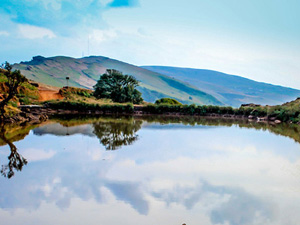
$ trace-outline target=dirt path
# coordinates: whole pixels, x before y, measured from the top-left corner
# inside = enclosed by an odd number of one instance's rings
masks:
[[[39,101],[55,100],[56,99],[63,99],[63,96],[60,95],[58,91],[52,90],[39,90]]]
[[[38,92],[39,90],[39,101],[45,101],[50,100],[63,99],[63,96],[59,94],[59,90],[60,88],[52,86],[39,83]]]

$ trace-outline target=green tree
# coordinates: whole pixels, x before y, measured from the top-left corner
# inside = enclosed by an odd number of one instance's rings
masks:
[[[12,65],[10,65],[7,61],[2,68],[4,69],[3,72],[3,73],[7,80],[6,83],[5,83],[8,88],[8,92],[3,94],[3,99],[0,103],[0,118],[1,120],[4,116],[5,111],[5,107],[12,98],[17,94],[17,90],[20,84],[21,84],[27,80],[21,73],[20,70],[16,70],[12,71]]]
[[[135,104],[140,104],[143,100],[140,92],[135,88],[140,84],[133,76],[129,75],[124,75],[120,72],[112,69],[108,69],[105,73],[101,75],[97,83],[94,87],[94,96],[97,98],[105,98],[112,99],[112,101],[122,103],[127,102],[131,102]]]

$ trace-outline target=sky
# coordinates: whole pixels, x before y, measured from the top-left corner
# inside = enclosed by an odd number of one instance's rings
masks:
[[[61,55],[79,58],[83,56],[96,55],[105,56],[140,66],[145,65],[157,65],[209,69],[245,77],[255,80],[300,89],[300,2],[296,0],[177,0],[45,0],[0,0],[0,64],[6,61],[13,63],[31,60],[32,56],[41,55],[47,57]]]

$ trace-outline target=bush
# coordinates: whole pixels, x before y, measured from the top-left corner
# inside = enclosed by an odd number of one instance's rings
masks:
[[[31,102],[31,98],[30,100],[26,95],[25,97],[19,98],[20,103],[23,105],[27,105],[31,104],[32,100]]]
[[[162,98],[157,100],[156,99],[155,104],[162,104],[177,105],[182,105],[182,103],[181,103],[175,99],[169,98]]]
[[[71,95],[76,95],[85,97],[90,98],[93,94],[92,95],[92,90],[85,89],[81,88],[69,87],[63,87],[65,88],[61,88],[59,91],[60,94],[65,97],[71,97]]]

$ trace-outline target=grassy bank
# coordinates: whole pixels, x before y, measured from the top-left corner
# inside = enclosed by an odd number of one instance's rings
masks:
[[[227,116],[253,118],[259,118],[263,120],[269,120],[273,121],[278,120],[282,122],[288,122],[299,123],[300,119],[300,109],[299,111],[300,100],[298,99],[293,102],[278,106],[268,106],[248,105],[237,108],[218,106],[208,106],[204,105],[200,106],[194,105],[181,105],[159,104],[147,104],[139,106],[134,106],[131,104],[124,104],[112,103],[108,104],[96,103],[91,103],[80,101],[72,101],[68,100],[60,101],[50,101],[45,104],[48,107],[52,109],[69,110],[87,113],[115,113],[132,114],[137,113],[159,115],[176,115],[203,116]]]
[[[228,115],[241,116],[253,118],[257,117],[262,118],[268,120],[279,120],[283,122],[288,122],[299,123],[300,119],[300,99],[281,105],[275,106],[262,106],[250,104],[251,105],[245,105],[238,108],[227,107],[219,106],[208,106],[204,105],[200,106],[194,105],[181,105],[159,104],[149,104],[145,106],[141,109],[144,113],[155,114],[170,114],[191,115],[206,116],[210,114],[221,115]]]

